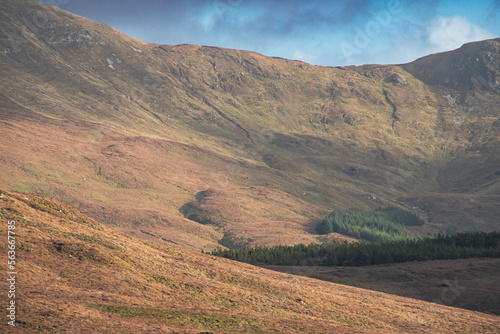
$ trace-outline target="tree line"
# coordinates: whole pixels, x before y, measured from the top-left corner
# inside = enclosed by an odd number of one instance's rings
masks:
[[[307,265],[330,266],[361,266],[431,260],[456,259],[487,257],[500,257],[500,232],[463,232],[452,236],[439,234],[433,237],[382,242],[359,242],[354,243],[340,242],[304,245],[267,247],[244,248],[238,249],[214,250],[210,254],[256,265]]]

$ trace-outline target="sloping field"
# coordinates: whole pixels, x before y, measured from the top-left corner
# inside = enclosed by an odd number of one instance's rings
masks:
[[[270,333],[387,333],[456,332],[491,333],[497,331],[500,325],[499,317],[313,279],[280,273],[182,249],[151,244],[106,227],[66,205],[49,198],[3,190],[0,199],[1,220],[4,228],[8,221],[15,220],[16,246],[16,328],[8,327],[5,320],[0,326],[11,333],[89,333],[122,332],[199,333],[205,331],[216,333],[241,332]],[[6,261],[1,261],[0,270],[7,272]],[[7,291],[6,281],[2,280],[0,290]],[[6,254],[6,243],[1,242],[2,253]],[[2,308],[3,320],[7,310]]]
[[[467,259],[465,260],[443,260],[360,267],[283,266],[264,266],[265,268],[287,273],[373,290],[427,301],[491,314],[500,315],[500,287],[498,283],[500,275],[500,259]]]

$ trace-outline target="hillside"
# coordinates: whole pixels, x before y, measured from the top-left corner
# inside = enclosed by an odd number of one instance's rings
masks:
[[[263,332],[292,333],[418,333],[422,332],[445,333],[464,331],[476,333],[494,332],[499,327],[499,317],[410,299],[302,277],[279,273],[175,247],[160,246],[137,239],[104,226],[62,203],[46,197],[2,190],[0,197],[1,222],[16,220],[16,267],[18,274],[16,283],[17,327],[8,329],[8,333],[96,333],[119,332],[194,333]],[[6,261],[1,261],[0,267],[3,272],[7,272]],[[1,290],[7,291],[6,281],[2,279]],[[1,242],[2,252],[6,254],[6,244]],[[7,325],[2,323],[3,333]],[[2,308],[3,319],[6,311]]]
[[[252,52],[191,45],[159,45],[140,42],[110,27],[30,0],[3,0],[0,7],[0,129],[4,139],[0,144],[0,183],[3,188],[56,197],[97,220],[143,239],[199,250],[223,247],[309,243],[344,237],[336,235],[317,236],[315,223],[336,208],[366,210],[393,205],[417,212],[427,223],[410,231],[415,234],[435,233],[440,230],[496,230],[500,213],[500,157],[498,72],[500,39],[468,44],[453,52],[433,55],[402,66],[320,67],[297,61],[268,57]],[[437,80],[455,72],[456,65],[461,71],[446,82]],[[476,84],[484,77],[488,86]]]
[[[415,262],[399,264],[359,267],[332,267],[310,266],[262,266],[265,268],[287,273],[363,288],[455,307],[492,314],[499,316],[500,312],[498,298],[500,291],[498,284],[498,277],[500,277],[500,259],[467,259],[465,260],[447,260]]]

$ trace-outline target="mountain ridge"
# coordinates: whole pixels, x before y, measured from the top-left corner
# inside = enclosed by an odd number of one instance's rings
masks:
[[[486,90],[490,92],[497,92],[500,88],[500,74],[498,70],[498,54],[500,51],[498,44],[500,37],[483,41],[480,48],[476,43],[466,43],[459,49],[443,53],[434,54],[422,57],[408,64],[400,65],[415,76],[428,84],[443,86],[461,91],[468,90]],[[444,67],[445,71],[444,76],[442,70],[438,70],[437,65]],[[435,61],[439,57],[443,58],[439,60],[440,64]]]

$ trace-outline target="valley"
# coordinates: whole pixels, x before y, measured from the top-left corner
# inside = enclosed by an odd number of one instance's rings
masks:
[[[430,261],[363,267],[275,266],[258,267],[207,254],[215,249],[232,250],[248,247],[367,241],[353,229],[335,230],[333,223],[318,233],[318,224],[336,210],[365,220],[358,230],[372,228],[371,238],[379,238],[370,219],[405,212],[415,223],[382,222],[379,227],[397,226],[396,237],[403,238],[469,231],[499,231],[500,207],[500,38],[468,43],[455,50],[423,57],[407,64],[319,67],[300,61],[262,55],[255,52],[189,44],[167,45],[142,42],[109,26],[32,0],[1,0],[0,7],[0,221],[5,238],[0,244],[3,254],[9,254],[8,229],[15,224],[16,284],[1,280],[1,294],[15,287],[16,319],[8,333],[336,333],[493,333],[499,330],[499,259]],[[0,260],[0,271],[9,273],[8,262]]]

